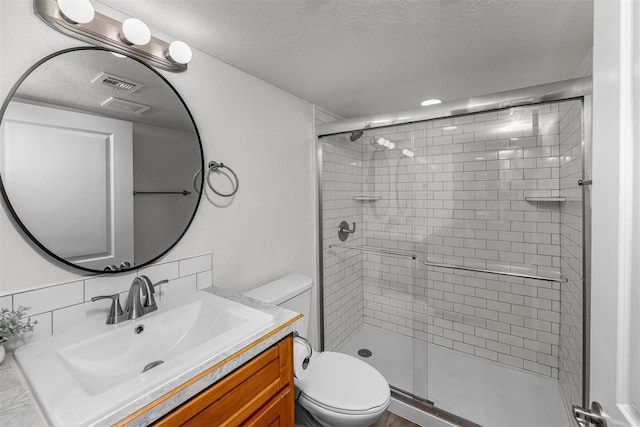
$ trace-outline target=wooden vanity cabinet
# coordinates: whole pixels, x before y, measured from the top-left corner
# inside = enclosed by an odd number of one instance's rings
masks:
[[[290,335],[249,361],[153,424],[155,426],[250,426],[254,427],[269,426],[294,427],[293,341]]]

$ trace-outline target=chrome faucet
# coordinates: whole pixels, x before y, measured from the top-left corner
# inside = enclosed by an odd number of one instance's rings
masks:
[[[143,306],[142,299],[144,296],[145,300],[145,305],[148,300],[149,290],[146,282],[140,277],[136,277],[133,281],[130,287],[127,300],[124,311],[127,315],[127,319],[135,319],[142,316],[146,313]]]
[[[154,287],[168,282],[168,280],[163,280],[153,284],[147,276],[142,275],[135,278],[130,287],[124,311],[122,310],[119,300],[119,294],[94,297],[90,300],[95,301],[102,299],[111,299],[112,303],[106,323],[109,324],[115,324],[125,320],[130,320],[135,319],[157,310],[157,304],[154,295],[155,291]]]

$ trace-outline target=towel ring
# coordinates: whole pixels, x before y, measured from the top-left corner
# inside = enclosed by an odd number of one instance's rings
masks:
[[[222,197],[230,197],[237,193],[239,186],[239,180],[237,176],[233,170],[227,166],[222,163],[218,163],[214,161],[210,161],[208,165],[208,171],[206,180],[209,187],[214,193]],[[226,194],[218,192],[213,186],[210,180],[211,173],[223,168],[226,168],[233,176],[235,180],[234,190],[230,193]]]

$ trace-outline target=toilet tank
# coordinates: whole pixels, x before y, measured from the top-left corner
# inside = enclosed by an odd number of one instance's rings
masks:
[[[300,325],[297,329],[299,334],[306,337],[308,332],[308,321],[310,314],[311,305],[312,279],[304,275],[295,273],[275,280],[245,293],[246,296],[262,301],[266,303],[276,305],[303,314],[304,318]]]

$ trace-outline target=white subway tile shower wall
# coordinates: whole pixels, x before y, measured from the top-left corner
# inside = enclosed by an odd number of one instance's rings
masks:
[[[323,238],[324,264],[323,268],[324,286],[324,305],[325,349],[333,349],[363,322],[362,267],[362,254],[357,251],[333,248],[329,249],[330,244],[340,243],[338,237],[338,226],[341,221],[346,220],[351,226],[354,221],[357,227],[362,227],[362,205],[352,197],[360,193],[362,186],[361,162],[362,154],[359,144],[348,145],[344,142],[332,143],[337,137],[324,138],[323,163]],[[362,238],[352,234],[346,243],[354,245],[362,245]]]
[[[167,278],[170,283],[159,285],[158,299],[194,291],[212,285],[211,279],[212,253],[168,262],[160,262],[124,275],[89,277],[83,280],[75,280],[71,282],[57,284],[25,292],[16,293],[0,297],[0,306],[4,308],[16,309],[20,306],[32,307],[27,313],[38,322],[33,334],[26,334],[22,340],[11,345],[18,345],[54,334],[61,333],[80,325],[87,320],[102,319],[106,320],[110,302],[106,301],[91,302],[92,296],[120,293],[120,299],[123,306],[132,280],[139,274],[146,274],[154,283]]]
[[[329,245],[340,243],[337,235],[339,223],[344,220],[351,225],[354,221],[357,227],[362,227],[362,202],[356,201],[352,198],[362,192],[362,144],[350,142],[348,135],[338,136],[323,138],[323,189],[322,193],[323,219],[323,255],[324,329],[325,349],[332,350],[359,326],[363,323],[362,254],[357,251],[341,249],[329,249]],[[316,124],[331,122],[340,118],[316,105]],[[350,235],[347,244],[362,245],[362,234]]]
[[[577,184],[578,180],[583,178],[582,125],[582,104],[578,101],[560,103],[560,194],[568,199],[561,207],[561,263],[563,272],[570,280],[561,286],[561,303],[559,377],[560,383],[567,405],[582,405],[583,306],[583,276],[582,189]]]
[[[418,260],[372,254],[363,254],[364,322],[519,368],[558,378],[560,318],[560,283],[542,281],[423,266],[422,260],[484,268],[554,276],[560,269],[560,202],[526,202],[525,197],[560,197],[559,142],[559,104],[545,104],[367,131],[362,139],[365,160],[363,190],[381,195],[380,201],[363,205],[364,244],[416,253]],[[374,142],[380,136],[396,144],[394,149],[381,148]],[[402,153],[405,149],[414,152],[413,158]]]

